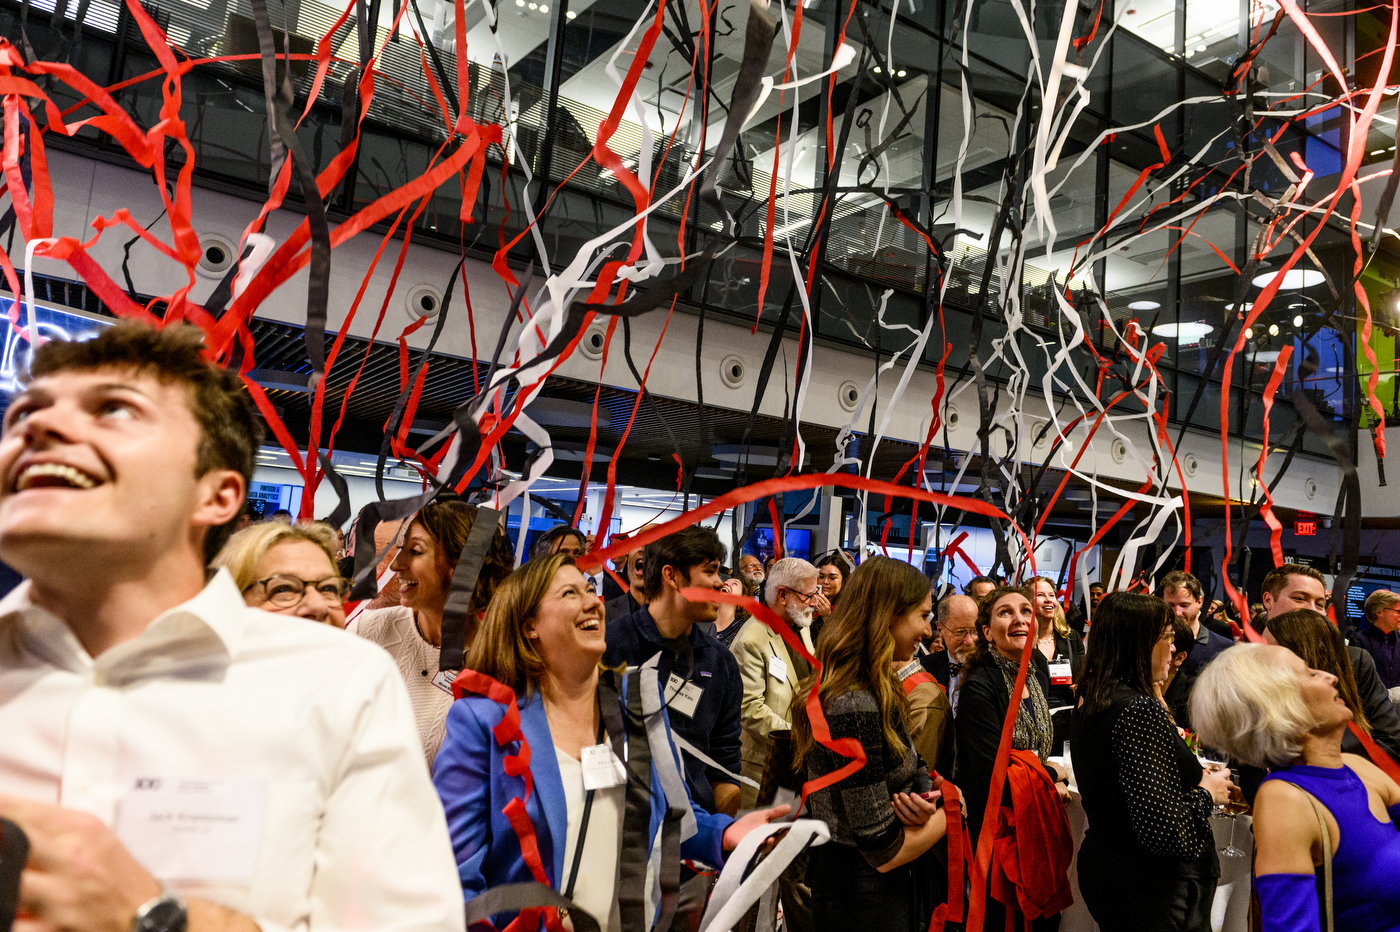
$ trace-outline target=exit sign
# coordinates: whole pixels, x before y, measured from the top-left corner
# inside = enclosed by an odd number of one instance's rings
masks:
[[[1317,527],[1316,519],[1311,519],[1307,520],[1296,520],[1294,533],[1298,536],[1315,536]]]

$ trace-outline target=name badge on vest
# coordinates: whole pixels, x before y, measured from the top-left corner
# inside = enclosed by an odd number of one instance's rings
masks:
[[[693,718],[699,702],[703,694],[703,689],[696,685],[682,679],[672,672],[668,680],[666,690],[666,704],[669,709]]]
[[[452,694],[452,684],[461,671],[454,670],[447,670],[445,671],[439,671],[432,679],[433,685],[450,695]]]
[[[788,681],[787,665],[785,661],[775,656],[769,656],[768,663],[768,673],[776,679],[782,682]]]
[[[1072,671],[1070,662],[1061,658],[1056,658],[1056,660],[1049,663],[1049,672],[1052,685],[1068,685],[1072,684]]]
[[[581,763],[583,786],[585,791],[609,788],[624,785],[626,781],[626,771],[624,766],[607,743],[582,748]]]

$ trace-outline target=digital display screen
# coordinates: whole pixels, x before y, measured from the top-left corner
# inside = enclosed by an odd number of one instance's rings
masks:
[[[811,531],[806,529],[788,529],[784,535],[782,556],[808,559],[811,554]],[[764,562],[775,553],[775,539],[772,527],[758,527],[745,545],[744,551],[756,556]]]

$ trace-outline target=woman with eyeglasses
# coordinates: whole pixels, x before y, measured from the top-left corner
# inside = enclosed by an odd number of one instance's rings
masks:
[[[250,526],[232,536],[214,560],[214,566],[228,568],[249,606],[275,613],[300,617],[345,628],[344,600],[349,583],[340,576],[333,554],[332,530],[328,525],[310,522],[291,525],[280,522],[267,522]]]
[[[1228,770],[1205,771],[1178,732],[1153,687],[1168,677],[1177,638],[1170,606],[1156,596],[1114,592],[1104,597],[1095,611],[1083,671],[1071,753],[1089,826],[1079,853],[1079,888],[1089,911],[1104,932],[1208,932],[1211,927],[1211,908],[1220,871],[1210,820],[1213,807],[1226,801],[1231,784]]]
[[[444,737],[446,715],[452,701],[451,693],[435,684],[442,640],[443,615],[458,560],[478,514],[477,507],[457,500],[437,501],[422,508],[406,526],[403,541],[390,565],[397,575],[400,606],[364,611],[349,624],[349,630],[382,646],[394,659],[407,685],[424,751],[430,769]],[[466,649],[470,649],[476,631],[498,584],[512,572],[513,560],[511,546],[503,528],[497,527],[487,550],[467,612]]]

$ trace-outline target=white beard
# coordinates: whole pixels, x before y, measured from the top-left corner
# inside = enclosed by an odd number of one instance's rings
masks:
[[[806,608],[799,612],[795,613],[790,609],[787,614],[789,622],[796,628],[804,629],[809,628],[813,624],[814,618],[814,610],[810,608]]]

